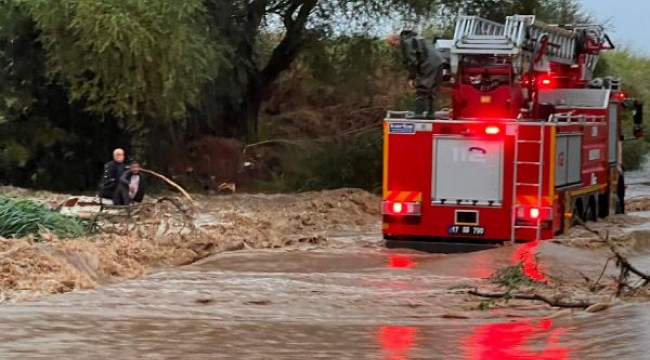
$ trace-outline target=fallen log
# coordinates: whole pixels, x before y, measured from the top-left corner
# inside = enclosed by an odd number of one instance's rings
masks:
[[[194,199],[191,197],[189,193],[179,185],[163,175],[151,170],[145,169],[141,169],[142,172],[150,174],[159,178],[170,185],[178,190],[182,193],[184,197],[188,199],[193,206],[195,203]]]
[[[519,300],[540,301],[545,303],[553,307],[566,308],[578,308],[585,309],[595,305],[595,303],[589,302],[568,302],[558,301],[552,300],[548,298],[538,294],[513,294],[508,292],[500,293],[484,293],[474,290],[470,290],[467,294],[479,297],[494,299],[514,299]]]

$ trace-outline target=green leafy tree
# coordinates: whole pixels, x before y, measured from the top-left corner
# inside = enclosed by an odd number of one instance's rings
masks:
[[[14,0],[27,8],[41,33],[40,40],[48,55],[48,75],[68,87],[71,101],[85,101],[91,110],[101,113],[112,113],[122,118],[131,118],[143,115],[170,119],[184,116],[188,105],[197,104],[202,84],[213,78],[223,66],[222,48],[216,42],[210,41],[205,26],[202,0],[179,1],[175,0],[104,0],[100,1],[70,0],[51,1],[47,0]]]
[[[84,111],[84,103],[70,101],[67,89],[59,84],[48,81],[46,74],[46,53],[39,41],[39,31],[24,7],[15,1],[0,1],[0,79],[0,177],[3,183],[10,183],[21,186],[40,187],[61,190],[82,190],[96,187],[102,164],[107,161],[114,146],[128,146],[128,140],[118,127],[116,120],[105,114],[94,116]]]
[[[0,123],[19,117],[29,108],[33,100],[32,91],[39,80],[39,76],[44,69],[44,54],[30,45],[34,40],[33,25],[30,18],[26,16],[20,7],[13,3],[0,1]]]
[[[166,0],[110,0],[93,2],[84,0],[12,0],[28,8],[41,33],[40,39],[48,54],[48,75],[68,87],[71,101],[85,101],[91,110],[113,113],[122,118],[147,117],[181,118],[188,113],[188,108],[197,105],[201,94],[202,104],[192,114],[195,121],[188,129],[196,133],[214,132],[237,136],[254,136],[257,130],[257,120],[261,104],[267,96],[270,87],[280,74],[287,70],[308,44],[351,24],[377,20],[388,15],[415,16],[429,12],[435,3],[427,0],[358,0],[354,1],[332,0],[194,0],[188,1]],[[258,52],[259,36],[270,28],[283,34],[267,57],[262,58]],[[233,66],[232,71],[221,71],[228,62]]]

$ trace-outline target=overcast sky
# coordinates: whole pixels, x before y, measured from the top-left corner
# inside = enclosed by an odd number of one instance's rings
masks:
[[[646,0],[579,0],[584,9],[601,21],[609,21],[614,28],[608,31],[617,48],[626,47],[635,52],[650,54],[650,1]]]

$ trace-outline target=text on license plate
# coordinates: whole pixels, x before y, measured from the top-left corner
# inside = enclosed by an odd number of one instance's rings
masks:
[[[448,234],[453,235],[464,235],[477,236],[481,236],[485,234],[485,228],[481,226],[467,226],[453,225],[448,226]]]

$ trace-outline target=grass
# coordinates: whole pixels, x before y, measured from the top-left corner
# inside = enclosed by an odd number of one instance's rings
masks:
[[[81,220],[65,216],[49,209],[44,206],[28,200],[4,196],[0,196],[0,236],[6,238],[19,238],[31,235],[37,240],[41,240],[41,233],[45,231],[57,236],[59,238],[70,238],[83,236],[86,232],[86,228]]]

